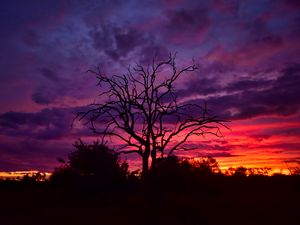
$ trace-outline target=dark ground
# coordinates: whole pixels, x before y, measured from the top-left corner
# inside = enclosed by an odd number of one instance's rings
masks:
[[[86,187],[82,189],[72,188],[57,188],[46,182],[42,183],[29,183],[0,181],[0,225],[61,225],[92,225],[96,224],[111,225],[121,224],[156,225],[196,224],[211,225],[277,225],[300,225],[300,176],[250,177],[228,177],[222,176],[204,178],[196,182],[187,184],[182,183],[164,183],[146,184],[136,183],[119,188],[101,191],[90,190]]]

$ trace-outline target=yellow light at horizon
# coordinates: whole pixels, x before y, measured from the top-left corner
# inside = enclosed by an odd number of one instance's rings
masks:
[[[32,176],[33,175],[34,175],[39,172],[40,173],[44,174],[46,175],[46,179],[50,177],[52,173],[48,172],[44,172],[33,170],[29,171],[12,171],[8,172],[6,171],[1,171],[0,174],[0,178],[7,178],[12,179],[21,178],[26,175]]]

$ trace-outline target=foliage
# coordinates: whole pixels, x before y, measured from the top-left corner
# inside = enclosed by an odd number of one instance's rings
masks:
[[[94,185],[104,187],[108,186],[115,185],[121,182],[124,182],[128,173],[128,166],[126,162],[121,163],[119,160],[117,155],[113,154],[112,150],[98,142],[94,142],[93,144],[86,144],[79,140],[74,145],[76,150],[72,152],[68,155],[68,161],[59,160],[65,164],[61,168],[56,168],[50,179],[54,183],[71,184],[77,183],[81,183],[85,182],[86,184],[90,183]]]
[[[45,181],[46,177],[46,175],[47,174],[38,172],[36,173],[31,176],[28,174],[24,175],[22,179],[22,182],[27,183],[31,183],[36,182]]]
[[[244,176],[242,177],[249,176],[269,176],[271,172],[271,168],[267,167],[257,168],[247,168],[242,166],[238,166],[240,167],[234,168],[230,167],[225,173],[226,175],[231,176]]]
[[[210,157],[204,158],[200,159],[202,160],[194,160],[192,163],[193,167],[198,171],[198,173],[205,175],[220,173],[219,174],[221,173],[218,162],[213,158],[209,156]]]

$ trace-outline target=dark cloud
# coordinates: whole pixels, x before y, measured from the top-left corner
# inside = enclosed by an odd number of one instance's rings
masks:
[[[168,12],[167,15],[168,19],[169,17],[169,22],[167,26],[170,31],[173,32],[175,31],[184,32],[194,31],[198,29],[205,29],[208,22],[208,15],[206,10],[201,8],[197,8],[199,9],[192,9],[188,10],[186,9],[182,9],[172,12]]]
[[[42,2],[34,0],[29,2],[27,2],[16,0],[18,1],[8,1],[4,2],[1,6],[0,20],[0,24],[4,32],[0,33],[5,36],[15,34],[21,31],[24,27],[28,27],[35,24],[43,24],[43,28],[47,28],[56,24],[58,20],[63,14],[67,8],[69,4],[64,1],[59,1],[55,2],[47,0]]]
[[[217,153],[210,153],[206,155],[202,154],[202,156],[207,156],[215,158],[220,157],[237,157],[242,155],[233,154],[228,152],[219,152]]]
[[[45,68],[41,68],[41,74],[45,77],[52,81],[57,82],[59,79],[57,74],[52,70],[48,68],[43,67]]]
[[[233,15],[236,16],[238,15],[238,13],[240,6],[240,2],[237,0],[228,1],[224,0],[213,0],[213,9],[217,11],[218,12],[220,12]]]
[[[60,65],[49,65],[49,67],[43,67],[39,70],[43,78],[47,79],[40,79],[39,83],[32,92],[31,98],[33,102],[42,105],[51,105],[51,107],[61,106],[61,104],[65,104],[64,99],[71,96],[72,98],[81,99],[85,98],[85,96],[92,92],[96,91],[95,85],[96,79],[86,73],[75,70],[69,72],[73,73],[72,76],[68,76],[64,75],[67,73]],[[89,68],[87,66],[86,70]]]
[[[90,31],[90,35],[92,39],[93,43],[93,45],[97,50],[104,51],[107,49],[112,49],[113,47],[114,41],[112,36],[111,35],[112,30],[111,29],[107,24],[106,26],[102,26],[101,28],[93,30]]]
[[[187,83],[187,89],[183,90],[180,90],[179,93],[182,96],[188,96],[192,94],[200,94],[204,95],[213,94],[217,93],[222,89],[218,83],[218,78],[214,77],[215,78],[210,78],[202,77],[199,79],[193,79]]]
[[[65,142],[60,142],[50,143],[43,140],[33,140],[29,139],[25,140],[20,140],[11,142],[0,142],[0,170],[3,171],[29,170],[37,170],[53,172],[54,167],[60,166],[56,158],[66,158],[67,154],[72,150],[72,146]]]
[[[233,154],[229,152],[225,151],[226,152],[204,152],[196,151],[190,152],[192,151],[187,151],[185,152],[178,152],[179,155],[184,158],[207,157],[211,157],[215,158],[220,157],[237,157],[242,155]]]
[[[252,18],[245,21],[244,20],[243,27],[245,31],[246,31],[248,35],[245,41],[249,42],[252,41],[263,41],[263,39],[265,36],[271,34],[266,26],[266,22],[263,19],[259,18]]]
[[[178,90],[178,95],[185,97],[194,94],[206,95],[215,94],[226,91],[226,84],[224,81],[224,76],[231,73],[235,70],[233,67],[223,64],[219,62],[214,62],[208,65],[202,65],[200,60],[198,70],[193,74],[185,74],[190,77],[185,82],[185,89]]]
[[[33,113],[12,112],[8,112],[0,115],[0,132],[2,135],[15,136],[30,137],[40,139],[58,139],[62,137],[67,136],[71,131],[71,125],[72,121],[75,117],[74,113],[76,109],[51,108],[53,109],[45,109],[39,112]]]
[[[270,81],[261,79],[252,80],[248,79],[240,79],[242,80],[235,81],[229,84],[225,87],[225,90],[229,92],[240,91],[248,90],[252,90],[264,88],[268,88],[270,84]]]
[[[254,44],[257,44],[259,47],[259,45],[263,45],[268,44],[270,46],[274,46],[274,47],[283,45],[283,39],[281,37],[273,35],[266,35],[268,36],[264,36],[258,39],[256,39],[254,40]]]
[[[42,105],[47,105],[53,102],[57,99],[58,96],[50,91],[49,92],[49,88],[48,88],[44,90],[38,90],[32,94],[32,100],[36,103]]]
[[[201,78],[198,83],[194,82],[190,89],[188,89],[184,92],[188,92],[192,94],[222,93],[226,90],[227,94],[220,96],[218,95],[198,100],[193,100],[202,104],[205,99],[213,111],[217,112],[221,116],[227,118],[241,119],[250,118],[263,115],[269,115],[273,114],[285,116],[294,114],[298,112],[300,107],[300,101],[298,97],[300,93],[299,85],[300,87],[300,67],[298,64],[294,64],[283,69],[280,76],[274,80],[262,80],[244,79],[237,81],[233,81],[223,88],[215,87],[210,87],[209,83],[213,85],[214,81],[211,82],[203,82],[203,89],[201,86]],[[188,94],[183,92],[186,96]]]
[[[183,8],[173,11],[167,11],[166,13],[167,23],[165,27],[165,33],[166,37],[174,43],[183,43],[188,41],[193,42],[199,42],[203,40],[206,31],[207,31],[210,24],[210,20],[207,9],[201,5],[199,5],[194,8]],[[193,44],[192,42],[188,44]]]
[[[283,0],[282,2],[291,9],[295,10],[300,9],[300,2],[297,0]]]
[[[256,148],[262,148],[266,149],[264,148],[275,149],[281,149],[287,152],[288,151],[299,151],[299,145],[300,143],[276,143],[278,144],[275,144],[261,145]]]
[[[9,112],[2,114],[0,117],[0,125],[3,127],[12,128],[16,128],[20,125],[27,123],[28,119],[28,118],[32,114],[26,113],[19,112],[21,113],[15,112]]]
[[[266,90],[261,92],[260,96],[256,96],[259,101],[263,104],[270,105],[275,105],[278,110],[282,109],[284,111],[280,112],[285,115],[284,110],[294,112],[298,109],[300,105],[300,101],[298,97],[300,93],[300,89],[298,88],[300,84],[300,64],[295,64],[290,66],[283,70],[282,69],[282,74],[278,79],[274,81],[272,88]]]
[[[117,60],[122,57],[127,57],[129,53],[135,50],[135,49],[148,41],[144,35],[144,34],[133,28],[121,27],[116,26],[111,24],[106,24],[97,29],[91,31],[90,33],[93,43],[93,45],[97,50],[105,52],[108,56],[115,60]]]
[[[265,131],[263,132],[267,134],[265,135],[273,135],[290,136],[288,137],[296,136],[296,137],[300,136],[300,131],[299,127],[292,127],[284,128],[286,127],[281,127],[277,129],[272,128],[272,129],[263,130]]]
[[[256,134],[252,135],[247,136],[253,139],[258,142],[260,142],[264,140],[268,139],[272,137],[272,135],[266,134]]]
[[[33,48],[39,46],[40,44],[40,38],[38,34],[36,34],[38,33],[32,30],[29,30],[25,32],[22,38],[23,43],[28,46]]]
[[[143,36],[141,33],[134,29],[115,28],[114,31],[115,40],[116,44],[117,52],[122,56],[127,56],[127,54],[131,51],[132,51],[138,46],[142,44],[144,40]]]
[[[167,58],[169,53],[169,51],[165,46],[158,44],[160,43],[155,43],[155,41],[154,39],[150,39],[147,44],[143,45],[140,49],[138,53],[139,57],[138,58],[138,62],[142,65],[148,65],[150,64],[148,63],[153,61],[153,59],[154,57],[156,61],[159,61]]]
[[[200,154],[201,154],[201,151],[213,153],[218,152],[224,153],[226,152],[230,154],[230,151],[237,147],[242,148],[249,147],[245,145],[241,145],[231,144],[227,141],[219,140],[209,141],[205,141],[205,140],[198,143],[190,142],[184,143],[186,144],[182,145],[188,149],[192,149],[196,152]]]

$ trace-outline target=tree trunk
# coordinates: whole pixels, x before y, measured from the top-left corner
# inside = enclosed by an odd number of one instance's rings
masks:
[[[157,158],[156,153],[156,149],[153,149],[151,152],[151,157],[152,161],[151,166],[151,170],[154,170],[156,167]]]
[[[142,177],[145,178],[147,177],[149,172],[149,168],[148,164],[149,154],[144,154],[142,157],[143,164],[142,165]]]

